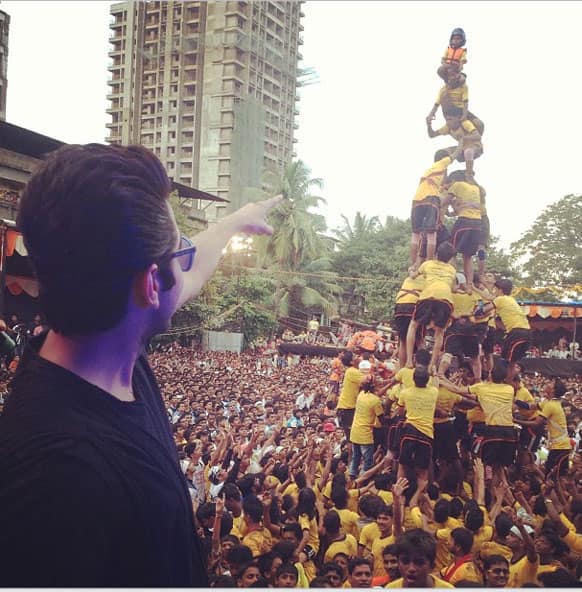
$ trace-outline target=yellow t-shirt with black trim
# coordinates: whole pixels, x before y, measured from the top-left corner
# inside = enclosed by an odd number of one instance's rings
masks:
[[[477,220],[481,220],[481,206],[480,191],[478,186],[474,184],[462,181],[458,181],[451,184],[448,189],[448,193],[454,196],[453,208],[459,217]]]
[[[514,390],[512,386],[504,383],[482,382],[469,387],[469,391],[477,396],[477,399],[484,413],[486,426],[502,426],[509,427],[513,426],[513,417],[512,412],[513,408]]]
[[[345,534],[342,539],[332,542],[324,553],[324,562],[331,562],[337,553],[345,553],[350,559],[358,556],[358,546],[356,538],[350,534]]]
[[[438,395],[437,387],[429,386],[421,388],[415,386],[411,388],[402,390],[399,397],[398,406],[405,407],[406,413],[406,422],[410,424],[431,439],[434,438],[434,431],[433,426],[434,416]]]
[[[497,314],[500,318],[503,325],[507,333],[514,329],[530,329],[529,321],[527,319],[526,315],[517,302],[512,296],[506,295],[502,295],[494,298],[493,302]]]
[[[543,400],[540,404],[541,412],[539,414],[547,419],[547,426],[550,444],[550,450],[571,450],[571,445],[567,430],[567,424],[565,414],[560,401],[555,399]]]
[[[426,284],[420,295],[419,300],[435,299],[448,302],[453,305],[452,291],[456,278],[456,269],[451,264],[435,260],[427,260],[421,264],[418,270],[419,274],[424,276]]]
[[[318,525],[315,519],[316,518],[310,519],[307,514],[301,514],[299,517],[298,522],[302,530],[303,531],[308,530],[308,539],[307,544],[317,553],[319,549],[320,542],[319,537]]]
[[[383,538],[378,538],[372,543],[373,566],[373,577],[383,576],[385,573],[383,562],[383,549],[387,546],[395,543],[396,539],[394,535],[390,535]]]
[[[465,83],[456,87],[452,88],[445,85],[439,90],[434,104],[441,105],[443,101],[449,105],[453,105],[463,110],[465,103],[468,103],[469,97],[468,87]]]
[[[472,294],[468,294],[464,292],[453,292],[452,296],[453,300],[453,316],[456,318],[468,317],[471,322],[473,321],[473,313],[480,297],[474,293]]]
[[[421,276],[414,278],[406,277],[396,297],[395,304],[414,304],[417,302],[420,295],[425,286],[425,279]]]
[[[364,445],[373,444],[373,428],[377,418],[383,417],[384,411],[380,397],[370,392],[361,391],[357,398],[355,412],[350,434],[350,441],[355,444]]]
[[[456,404],[462,401],[462,396],[452,392],[443,386],[439,386],[436,406],[436,410],[446,413],[448,417],[434,417],[434,423],[447,423],[452,416],[453,418],[453,411],[455,404]]]
[[[360,390],[360,386],[364,376],[356,367],[349,367],[345,372],[341,390],[337,405],[337,409],[355,409],[357,396]]]
[[[440,195],[443,181],[446,175],[447,168],[452,162],[451,158],[448,156],[436,162],[424,172],[413,200],[414,202],[423,200],[427,197],[432,196],[438,197]]]

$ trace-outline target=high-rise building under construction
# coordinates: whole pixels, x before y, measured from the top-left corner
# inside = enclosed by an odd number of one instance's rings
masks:
[[[264,184],[266,170],[281,174],[294,155],[293,150],[297,95],[298,63],[302,58],[298,50],[301,43],[301,1],[223,1],[201,2],[168,0],[140,2],[129,1],[111,5],[110,72],[109,143],[139,143],[152,149],[162,161],[173,180],[228,199],[228,206],[217,203],[208,215],[211,220],[239,207]]]

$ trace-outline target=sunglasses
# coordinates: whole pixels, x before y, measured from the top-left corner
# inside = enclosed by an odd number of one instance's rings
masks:
[[[196,248],[188,238],[184,236],[181,236],[180,241],[180,248],[170,255],[170,259],[177,258],[180,267],[183,272],[187,272],[191,270],[195,258]]]

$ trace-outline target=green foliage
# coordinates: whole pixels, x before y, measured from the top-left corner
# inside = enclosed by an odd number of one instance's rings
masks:
[[[521,268],[527,282],[532,286],[575,284],[582,283],[582,256],[580,250],[582,231],[582,195],[568,195],[546,207],[520,239],[511,245],[511,254],[515,259],[526,258]]]

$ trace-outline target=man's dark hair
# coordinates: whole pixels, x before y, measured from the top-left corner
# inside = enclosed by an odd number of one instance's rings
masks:
[[[188,443],[184,448],[184,452],[186,456],[188,458],[193,454],[197,447],[196,443]]]
[[[430,352],[425,349],[418,349],[414,355],[415,361],[416,366],[428,366],[430,362],[431,356]]]
[[[572,588],[579,587],[579,583],[565,568],[560,568],[553,571],[539,574],[538,578],[545,588]]]
[[[513,525],[513,522],[511,518],[508,514],[502,512],[496,517],[495,522],[495,531],[497,535],[503,539],[508,536]]]
[[[412,557],[421,555],[426,558],[433,567],[436,559],[436,541],[433,536],[421,529],[412,529],[403,533],[396,544],[398,556],[407,555]]]
[[[444,262],[448,262],[455,256],[456,252],[455,247],[448,241],[443,241],[437,248],[437,257],[438,261]]]
[[[508,364],[503,358],[499,358],[495,361],[494,366],[491,372],[491,376],[492,382],[500,384],[504,382],[507,377],[508,371]]]
[[[343,365],[347,367],[351,366],[353,358],[353,352],[349,351],[344,351],[341,355],[340,359]]]
[[[382,555],[390,555],[397,556],[398,552],[397,544],[393,543],[385,546],[382,551]]]
[[[495,287],[496,287],[501,290],[504,295],[510,295],[512,291],[513,287],[513,285],[512,281],[506,278],[499,278],[495,283]]]
[[[263,506],[260,500],[255,496],[250,495],[243,502],[243,508],[244,514],[250,518],[254,523],[260,523],[263,515]]]
[[[222,493],[224,494],[224,498],[230,500],[241,501],[241,493],[239,489],[236,484],[232,483],[225,483],[222,489]]]
[[[297,581],[299,576],[297,567],[293,563],[289,562],[283,562],[277,569],[275,573],[275,577],[278,578],[284,574],[292,574]]]
[[[434,162],[437,162],[445,158],[450,156],[449,152],[445,149],[440,149],[435,152],[434,157]]]
[[[567,389],[565,385],[561,380],[557,379],[555,379],[554,386],[554,397],[562,397],[567,391]]]
[[[417,367],[414,371],[413,375],[413,379],[416,387],[420,388],[424,388],[428,383],[430,376],[427,368],[421,367]]]
[[[325,515],[323,521],[323,525],[328,534],[334,534],[339,532],[341,524],[340,517],[337,511],[333,510],[329,510]]]
[[[132,282],[136,273],[144,271],[153,263],[159,263],[162,288],[169,289],[175,281],[170,270],[169,256],[176,248],[178,239],[167,201],[171,185],[163,166],[152,152],[141,146],[108,146],[96,144],[66,146],[52,152],[30,179],[21,197],[17,221],[39,283],[41,304],[50,327],[63,335],[90,335],[115,327],[126,313]]]
[[[329,583],[326,577],[322,576],[316,576],[310,583],[309,587],[312,588],[321,588],[328,587]]]
[[[248,563],[252,562],[253,558],[251,549],[245,545],[240,544],[234,547],[229,551],[228,556],[228,562],[238,565],[244,565]]]
[[[350,560],[348,564],[348,573],[351,575],[356,568],[357,567],[362,565],[366,565],[370,567],[370,570],[372,570],[372,562],[368,558],[362,557],[357,557]]]
[[[484,515],[482,509],[478,508],[472,508],[466,513],[464,522],[467,528],[474,533],[482,527],[484,523]]]
[[[295,523],[286,524],[283,528],[283,532],[288,532],[293,534],[298,541],[301,541],[303,534],[301,527],[298,523],[294,522]]]
[[[324,563],[320,571],[321,574],[325,576],[326,575],[331,571],[337,572],[336,573],[340,579],[343,578],[343,574],[342,569],[337,563],[333,562],[328,562]]]
[[[464,555],[468,554],[471,550],[473,545],[474,539],[474,534],[466,528],[460,527],[452,530],[451,532],[451,536],[454,542],[461,550]]]
[[[291,561],[296,551],[296,546],[293,542],[289,540],[283,539],[275,544],[272,549],[272,553],[273,553],[275,557],[279,557],[283,562]]]
[[[441,524],[447,521],[450,515],[450,502],[445,499],[439,499],[436,503],[434,507],[434,521]]]

